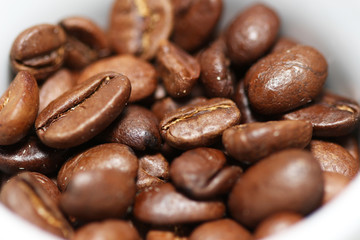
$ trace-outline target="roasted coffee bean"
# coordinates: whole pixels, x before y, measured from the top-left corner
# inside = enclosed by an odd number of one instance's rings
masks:
[[[275,42],[280,28],[280,20],[275,11],[269,7],[260,3],[251,6],[244,10],[243,12],[239,13],[231,23],[226,32],[226,42],[231,60],[237,65],[246,65],[253,62],[265,54]]]
[[[163,184],[167,182],[169,178],[169,164],[162,154],[159,153],[154,155],[146,155],[140,158],[139,159],[139,166],[136,185],[137,187],[137,191],[141,191],[147,188],[152,187]]]
[[[326,92],[318,99],[313,103],[286,114],[282,118],[284,119],[295,120],[303,120],[311,122],[313,126],[315,136],[328,137],[344,136],[350,133],[359,125],[360,117],[360,105],[355,101],[332,93]]]
[[[327,62],[320,52],[309,46],[298,45],[286,51],[276,52],[266,56],[253,65],[246,74],[245,81],[245,89],[247,93],[250,104],[256,111],[262,114],[277,114],[287,112],[310,102],[316,98],[321,92],[327,76]]]
[[[10,145],[20,141],[28,132],[34,123],[38,112],[39,102],[39,92],[37,83],[34,77],[29,72],[21,71],[16,76],[8,88],[0,99],[0,145]]]
[[[218,220],[205,223],[197,227],[190,235],[189,240],[214,240],[218,239],[235,240],[252,240],[253,238],[250,232],[242,226],[230,219],[225,218],[225,219]]]
[[[54,100],[65,92],[71,89],[75,84],[76,83],[73,77],[73,75],[69,70],[65,69],[61,69],[55,73],[45,80],[44,84],[40,87],[39,94],[39,113],[52,101]]]
[[[330,139],[330,141],[334,141],[333,142],[338,144],[345,148],[356,160],[360,161],[359,154],[359,142],[356,136],[350,135],[346,135],[348,136],[338,137],[334,139]]]
[[[201,69],[201,81],[206,91],[208,97],[226,97],[231,98],[234,92],[234,80],[235,76],[231,71],[229,67],[230,65],[230,61],[227,56],[227,51],[225,43],[223,38],[218,38],[210,47],[205,50],[200,54],[199,61]]]
[[[100,138],[105,140],[106,142],[110,142],[126,144],[133,149],[142,151],[156,149],[160,149],[162,139],[159,132],[159,122],[155,115],[149,110],[141,106],[137,105],[131,105],[126,107],[122,113],[105,131],[100,134]]]
[[[124,76],[120,74],[112,72],[105,72],[96,75],[62,95],[54,101],[49,104],[39,115],[36,120],[35,125],[37,134],[43,143],[51,147],[58,148],[67,148],[79,145],[91,139],[107,127],[111,122],[117,118],[125,106],[129,98],[131,90],[131,86],[129,80]]]
[[[200,66],[197,60],[183,50],[168,41],[162,41],[160,44],[159,49],[156,56],[158,72],[163,82],[164,86],[166,90],[169,95],[175,98],[182,97],[189,95],[200,75]]]
[[[66,66],[72,69],[80,69],[88,65],[99,58],[108,56],[111,53],[109,44],[105,33],[96,23],[91,20],[87,18],[81,17],[69,17],[62,20],[59,24],[65,31],[67,35],[67,41],[65,47],[66,52],[65,57],[65,62]]]
[[[39,81],[45,78],[59,69],[63,65],[65,54],[65,49],[66,35],[64,31],[60,26],[48,24],[41,24],[29,28],[20,33],[14,41],[11,50],[10,54],[11,66],[15,72],[24,71],[28,71]]]
[[[237,125],[229,128],[223,132],[222,139],[223,144],[228,154],[237,160],[241,162],[249,164],[254,163],[271,154],[280,150],[291,148],[305,148],[310,143],[312,136],[312,126],[309,122],[301,121],[292,121],[270,121],[261,123],[256,122],[245,124]]]
[[[126,76],[129,80],[131,84],[131,93],[130,97],[129,102],[135,102],[150,96],[155,91],[157,84],[156,71],[154,67],[149,63],[131,55],[119,55],[99,60],[85,68],[79,77],[77,82],[80,83],[87,80],[94,75],[106,71],[112,71],[117,72]]]
[[[23,171],[34,171],[45,174],[48,174],[56,172],[64,161],[64,156],[67,150],[61,150],[50,148],[44,145],[35,134],[33,135],[29,135],[24,138],[19,142],[15,144],[7,146],[0,146],[0,170],[8,174],[12,174]]]
[[[351,155],[346,149],[339,145],[335,143],[319,140],[312,140],[309,145],[309,149],[314,157],[320,164],[323,171],[327,171],[334,172],[341,174],[350,178],[354,178],[359,171],[359,166],[360,164],[358,159],[354,159]]]
[[[166,115],[160,123],[160,132],[163,138],[170,145],[176,148],[183,149],[187,149],[204,146],[207,146],[215,142],[218,137],[221,136],[222,132],[228,128],[239,123],[240,117],[240,113],[234,102],[228,99],[222,98],[214,98],[204,102],[192,105],[182,107],[177,110]]]
[[[161,121],[164,116],[168,113],[174,111],[180,107],[179,103],[175,101],[171,97],[167,97],[157,101],[151,106],[151,110],[156,116],[159,121]]]
[[[256,239],[262,239],[281,232],[287,229],[293,225],[301,221],[303,218],[301,214],[290,212],[280,212],[275,214],[274,214],[267,218],[259,224],[254,233],[255,240]]]
[[[188,238],[186,237],[181,237],[177,236],[172,232],[168,231],[152,230],[148,232],[146,236],[146,240],[188,240]]]
[[[133,211],[134,217],[141,221],[157,225],[168,225],[190,223],[213,220],[220,218],[225,214],[225,205],[220,201],[198,201],[192,200],[177,192],[173,186],[169,183],[164,184],[142,192],[136,197]]]
[[[110,219],[102,222],[96,222],[90,223],[84,226],[77,230],[71,240],[93,240],[106,239],[113,240],[111,239],[132,240],[141,240],[141,239],[136,229],[128,222],[121,220]]]
[[[225,166],[226,162],[226,158],[222,151],[210,148],[197,148],[185,152],[181,155],[173,160],[171,164],[170,171],[171,178],[174,184],[179,188],[183,190],[192,197],[200,199],[210,199],[221,194],[227,193],[233,186],[242,173],[242,168],[235,166]]]
[[[42,184],[42,189],[47,193],[50,198],[52,198],[56,205],[58,205],[59,200],[61,196],[61,193],[55,182],[47,176],[37,172],[26,172],[26,174],[30,175],[36,179],[41,186]],[[21,172],[20,175],[22,174]]]
[[[286,50],[287,50],[297,45],[298,43],[294,40],[290,38],[284,37],[282,37],[278,39],[274,45],[271,50],[272,53],[276,52],[280,52]]]
[[[113,3],[110,19],[110,27],[109,36],[111,44],[115,51],[120,54],[127,53],[136,55],[144,59],[150,59],[154,57],[161,41],[169,37],[173,28],[174,17],[171,2],[167,0],[142,0],[130,1],[118,0]]]
[[[223,0],[194,0],[186,1],[184,0],[180,1],[173,1],[175,10],[175,20],[174,31],[172,36],[172,40],[179,46],[185,50],[190,52],[196,50],[204,44],[209,38],[213,32],[221,16],[223,7]]]
[[[228,206],[231,214],[234,218],[246,227],[253,228],[263,220],[273,214],[282,211],[292,211],[304,215],[308,214],[317,208],[321,203],[323,195],[323,180],[322,171],[319,164],[308,151],[296,149],[288,149],[273,154],[259,162],[247,170],[233,188],[229,196]]]
[[[61,168],[58,174],[57,179],[58,185],[60,190],[64,191],[72,177],[74,175],[80,172],[85,171],[100,169],[113,169],[128,174],[131,178],[135,178],[137,174],[139,164],[137,158],[133,152],[132,149],[125,145],[116,143],[110,143],[98,145],[80,153],[71,159],[66,162]]]
[[[324,205],[329,202],[341,193],[347,186],[351,181],[351,178],[335,172],[330,172],[326,171],[323,173],[324,179],[324,194],[323,198],[322,205]]]
[[[109,218],[118,218],[124,216],[133,202],[135,196],[136,190],[134,177],[129,176],[127,173],[112,169],[93,170],[80,172],[72,176],[67,186],[60,199],[60,206],[65,213],[78,219],[89,221],[96,220],[101,220]]]
[[[44,188],[44,184],[40,184],[37,178],[30,173],[24,172],[12,178],[6,183],[3,186],[0,193],[1,202],[12,211],[32,223],[47,231],[64,238],[69,238],[73,235],[73,230],[72,228],[61,212],[53,198],[48,194]]]

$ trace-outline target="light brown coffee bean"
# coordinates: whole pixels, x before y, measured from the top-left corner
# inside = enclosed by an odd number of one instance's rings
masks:
[[[168,225],[190,223],[213,220],[220,218],[225,214],[225,207],[223,203],[219,201],[198,201],[192,200],[177,192],[173,186],[169,183],[165,184],[161,185],[147,191],[143,191],[136,197],[133,212],[134,216],[140,221],[157,225]]]
[[[109,143],[95,146],[80,153],[63,164],[61,168],[58,173],[57,180],[60,190],[64,191],[66,188],[73,175],[83,171],[93,170],[100,169],[114,169],[127,174],[132,178],[136,177],[139,165],[138,160],[132,149],[125,145],[116,143]]]
[[[10,54],[11,66],[15,72],[24,71],[28,71],[39,81],[45,78],[59,69],[63,65],[65,54],[65,49],[66,35],[64,31],[60,26],[48,24],[41,24],[29,28],[20,33],[14,41],[11,50]]]
[[[242,226],[237,223],[231,219],[226,218],[221,220],[211,221],[203,224],[197,227],[190,235],[189,240],[213,240],[217,239],[236,240],[252,240],[253,238],[250,232]]]
[[[354,178],[359,171],[359,166],[360,164],[358,159],[354,159],[346,149],[335,143],[319,140],[312,140],[309,145],[309,149],[314,157],[320,164],[323,171],[327,171],[334,172],[341,174],[350,178]]]
[[[275,42],[280,28],[280,20],[275,11],[264,4],[259,3],[249,7],[242,12],[239,13],[231,23],[226,32],[226,42],[231,60],[238,65],[246,65],[253,62],[265,54]]]
[[[169,37],[173,28],[174,15],[171,2],[167,0],[138,0],[134,1],[126,0],[117,0],[112,7],[110,19],[110,27],[109,36],[111,44],[115,51],[119,54],[125,54],[123,53],[133,54],[143,59],[150,59],[154,57],[161,41]]]
[[[183,149],[187,149],[204,146],[207,146],[215,142],[218,137],[220,137],[224,130],[238,123],[240,119],[240,112],[233,101],[223,98],[213,98],[201,103],[182,107],[177,110],[166,115],[160,123],[160,132],[163,138],[170,145],[176,148]]]
[[[112,169],[98,169],[80,172],[72,176],[67,186],[60,199],[60,206],[63,211],[69,215],[81,220],[91,221],[96,220],[102,220],[112,218],[121,218],[126,214],[134,199],[136,191],[135,182],[134,178],[126,173]]]
[[[44,184],[39,183],[39,180],[30,173],[24,172],[12,178],[6,183],[2,187],[0,195],[1,202],[12,211],[33,224],[34,224],[46,231],[50,232],[58,236],[65,238],[70,238],[73,234],[73,229],[61,212],[53,198],[49,195],[45,189],[43,190]]]
[[[312,136],[312,126],[309,122],[285,120],[283,121],[270,121],[261,123],[256,122],[245,124],[237,125],[229,128],[223,132],[222,139],[223,144],[228,154],[237,160],[249,164],[254,163],[271,154],[280,150],[291,148],[305,148],[310,143]]]
[[[233,188],[229,196],[228,206],[231,214],[236,220],[245,226],[250,228],[254,228],[263,220],[273,214],[282,211],[292,211],[304,215],[308,214],[317,208],[321,203],[323,195],[323,180],[322,171],[319,164],[308,151],[296,149],[288,149],[273,154],[259,162],[247,170]]]
[[[131,84],[131,93],[130,97],[129,102],[135,102],[143,99],[153,94],[156,88],[157,84],[156,71],[154,67],[149,63],[134,56],[130,55],[118,55],[116,56],[110,57],[99,60],[85,68],[79,77],[77,82],[80,83],[85,81],[91,77],[99,73],[106,71],[111,71],[119,73],[125,75],[129,80]]]
[[[348,185],[351,182],[351,178],[335,172],[330,172],[326,171],[323,173],[324,179],[324,197],[323,195],[322,205],[326,204],[332,200],[342,192]]]
[[[21,71],[16,76],[0,99],[0,145],[10,145],[20,141],[28,132],[33,125],[38,112],[39,102],[39,92],[37,83],[34,77],[29,72]]]
[[[131,86],[129,80],[124,76],[120,74],[112,72],[105,72],[96,75],[89,79],[85,82],[76,86],[70,91],[50,103],[38,116],[35,123],[36,132],[43,143],[51,147],[58,148],[67,148],[79,145],[89,140],[105,129],[111,122],[117,118],[125,106],[129,98],[131,90]]]
[[[352,134],[351,135],[347,135],[342,137],[337,137],[333,139],[328,139],[331,141],[340,145],[346,149],[353,157],[355,159],[360,161],[359,154],[359,142],[356,136]]]
[[[242,173],[242,168],[235,166],[226,166],[226,158],[222,151],[211,148],[197,148],[185,152],[171,162],[170,172],[171,178],[174,184],[179,188],[183,190],[193,198],[202,199],[210,199],[223,194],[228,193]]]
[[[175,98],[183,97],[189,95],[200,75],[200,66],[197,60],[183,50],[168,41],[162,41],[160,44],[159,49],[156,56],[158,72],[163,82],[164,86],[166,90],[169,95]]]

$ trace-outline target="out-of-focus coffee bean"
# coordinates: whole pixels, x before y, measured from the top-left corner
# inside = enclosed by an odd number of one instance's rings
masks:
[[[74,235],[71,239],[74,240],[93,240],[106,239],[110,240],[114,239],[129,240],[141,240],[139,234],[135,228],[128,222],[121,220],[110,219],[105,221],[99,222],[95,222],[87,224],[76,231]]]
[[[351,178],[335,172],[330,172],[326,171],[323,173],[324,179],[324,195],[322,203],[322,205],[324,205],[329,202],[341,193],[347,186],[351,181]]]
[[[295,40],[287,37],[282,37],[278,39],[274,45],[271,50],[271,53],[285,51],[283,50],[287,50],[293,47],[298,44]]]
[[[331,141],[340,145],[346,149],[356,160],[360,161],[359,154],[359,142],[356,136],[353,136],[352,134],[346,136],[334,138],[335,139],[328,139]]]
[[[80,172],[84,171],[100,169],[112,169],[117,170],[121,172],[126,173],[132,178],[136,177],[139,165],[138,160],[131,148],[125,145],[117,143],[110,143],[98,145],[80,153],[71,159],[64,163],[59,172],[57,178],[58,186],[63,192],[66,188],[73,175]]]
[[[38,112],[39,102],[39,91],[37,83],[34,77],[29,72],[21,71],[16,76],[0,99],[0,145],[10,145],[19,142],[28,132],[34,123]]]
[[[125,106],[129,98],[131,90],[131,86],[129,80],[123,75],[113,72],[105,72],[96,75],[62,95],[54,101],[51,102],[38,116],[35,123],[36,132],[43,143],[51,147],[58,148],[67,148],[79,145],[89,140],[105,129],[111,122],[117,118]]]
[[[151,64],[136,57],[131,55],[119,55],[111,57],[102,59],[97,61],[85,68],[79,77],[77,82],[80,83],[85,81],[91,77],[99,73],[106,71],[113,71],[125,75],[129,80],[131,84],[131,93],[130,97],[129,102],[135,102],[150,96],[155,90],[157,85],[156,70]]]
[[[249,7],[237,15],[228,28],[226,34],[226,42],[231,60],[237,65],[246,65],[253,62],[265,54],[275,42],[280,28],[280,20],[275,11],[266,5],[260,3]]]
[[[200,47],[207,41],[213,32],[221,16],[223,7],[223,0],[186,0],[178,1],[174,0],[173,2],[175,10],[175,22],[173,34],[172,39],[176,44],[185,50],[191,52],[198,49]]]
[[[282,118],[292,120],[304,120],[312,123],[315,136],[326,137],[334,137],[346,135],[350,133],[359,125],[360,117],[360,107],[358,103],[353,100],[334,94],[326,92],[313,103],[291,112],[284,115]]]
[[[151,110],[156,116],[159,121],[161,121],[164,116],[168,113],[174,111],[178,108],[180,107],[180,105],[170,97],[166,97],[157,101],[151,106]]]
[[[188,238],[186,237],[182,237],[176,236],[173,232],[167,231],[152,230],[148,232],[146,236],[146,240],[188,240]]]
[[[158,71],[163,83],[166,90],[169,95],[176,98],[186,96],[190,94],[193,87],[198,79],[200,75],[200,66],[197,60],[183,50],[168,41],[161,41],[159,48],[156,58]]]
[[[305,148],[310,143],[312,136],[312,127],[311,123],[303,121],[297,121],[286,120],[282,121],[270,121],[261,123],[257,122],[233,126],[224,131],[222,137],[222,141],[227,153],[237,160],[246,163],[254,163],[271,154],[280,150],[291,148]]]
[[[177,192],[173,186],[169,183],[164,184],[142,192],[136,197],[133,212],[134,216],[141,221],[157,225],[168,225],[190,223],[213,220],[220,218],[225,214],[225,205],[220,201],[198,201],[192,200]]]
[[[218,137],[228,128],[240,122],[240,112],[232,100],[223,98],[213,98],[201,103],[182,107],[166,115],[160,123],[160,132],[163,138],[170,145],[176,148],[183,149],[187,149],[204,146],[207,146],[215,142]]]
[[[10,56],[11,63],[13,70],[17,72],[22,71],[28,71],[39,81],[45,78],[60,69],[64,61],[65,53],[66,34],[60,26],[48,24],[41,24],[29,28],[20,33],[14,41],[11,49]]]
[[[201,81],[206,91],[208,97],[226,97],[231,98],[234,92],[234,75],[231,71],[229,67],[230,65],[230,61],[227,56],[227,51],[225,43],[223,38],[218,38],[210,47],[206,49],[200,54],[199,61],[201,69]]]
[[[229,196],[228,206],[231,214],[235,219],[245,226],[250,228],[254,228],[263,220],[273,214],[282,211],[292,211],[304,215],[308,214],[317,208],[321,203],[323,195],[323,180],[322,171],[320,165],[308,151],[296,149],[288,149],[273,154],[259,162],[247,170],[233,188]]]
[[[65,47],[66,52],[65,57],[65,62],[66,66],[72,69],[80,69],[88,65],[92,62],[96,60],[101,57],[105,57],[110,55],[110,49],[106,34],[97,24],[90,19],[83,17],[76,16],[78,17],[69,17],[62,20],[59,24],[65,31],[67,35],[67,41]]]
[[[159,131],[159,122],[155,115],[149,110],[141,106],[137,105],[131,105],[126,107],[122,113],[105,131],[100,134],[100,138],[105,140],[107,142],[112,142],[125,144],[135,150],[145,151],[146,150],[160,149],[161,142],[162,140]]]
[[[197,148],[185,152],[171,162],[170,173],[172,181],[177,187],[182,189],[192,197],[200,199],[210,199],[221,194],[227,193],[233,186],[242,173],[242,168],[235,166],[225,166],[226,158],[222,151],[211,148]]]
[[[69,70],[65,69],[61,69],[55,73],[45,80],[44,84],[40,87],[39,94],[39,113],[52,101],[54,100],[65,92],[69,90],[75,85],[75,81],[73,78],[73,76]]]
[[[118,0],[113,3],[110,19],[110,27],[109,36],[111,44],[115,51],[120,54],[126,53],[133,54],[144,59],[150,59],[154,57],[161,41],[167,39],[170,35],[173,28],[174,15],[171,2],[168,0],[138,0],[134,1],[126,0]]]
[[[162,154],[159,153],[154,155],[146,155],[140,158],[139,159],[139,166],[136,185],[137,187],[137,191],[142,191],[147,188],[152,187],[163,184],[168,181],[169,177],[169,164]]]
[[[287,229],[293,225],[299,222],[303,219],[302,215],[292,212],[282,212],[274,214],[267,218],[258,225],[254,233],[255,240],[256,239],[262,239],[281,232]]]
[[[24,172],[12,178],[6,183],[3,186],[0,193],[1,202],[12,211],[32,223],[47,231],[64,238],[69,238],[73,235],[73,230],[72,228],[61,212],[53,198],[43,188],[44,184],[39,183],[38,179],[28,172]]]
[[[78,219],[90,221],[93,220],[101,220],[109,218],[118,218],[124,216],[133,202],[135,196],[136,190],[134,177],[129,176],[127,173],[112,169],[100,169],[87,171],[80,172],[72,176],[67,186],[60,199],[60,206],[65,213]]]
[[[213,240],[217,239],[236,240],[252,240],[253,238],[250,232],[245,228],[233,220],[226,218],[221,220],[211,221],[203,224],[197,227],[190,235],[189,240]]]
[[[61,193],[59,189],[54,181],[48,177],[40,173],[36,172],[27,172],[27,174],[31,175],[42,185],[42,189],[48,194],[50,198],[52,198],[57,206],[61,195]]]
[[[261,59],[250,68],[246,74],[245,81],[245,89],[247,93],[250,104],[256,111],[262,114],[277,114],[287,112],[310,102],[316,98],[321,92],[327,76],[327,64],[326,60],[322,54],[312,47],[300,45],[296,46],[286,51],[272,53]]]
[[[350,178],[354,178],[359,171],[359,166],[360,164],[358,159],[354,159],[351,155],[346,149],[339,145],[335,143],[319,140],[312,140],[309,145],[309,149],[314,157],[320,164],[323,171],[335,172],[341,174]]]

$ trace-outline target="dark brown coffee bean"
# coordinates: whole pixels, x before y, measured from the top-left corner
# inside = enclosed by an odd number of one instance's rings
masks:
[[[339,195],[347,186],[351,181],[351,178],[335,172],[330,172],[326,171],[323,173],[324,179],[324,194],[322,204],[323,205],[327,204],[329,202]]]
[[[224,219],[208,222],[201,225],[196,228],[190,235],[189,240],[214,240],[218,239],[235,240],[252,240],[253,238],[250,232],[242,226],[230,219]]]
[[[99,58],[104,57],[110,55],[110,47],[105,33],[96,23],[91,20],[87,18],[81,17],[70,17],[62,20],[59,24],[65,31],[67,35],[67,40],[65,48],[66,52],[65,57],[65,63],[69,68],[74,69],[80,69],[88,65]]]
[[[167,97],[157,101],[151,106],[151,110],[156,116],[159,121],[161,121],[164,116],[168,113],[174,111],[180,107],[179,103],[175,101],[171,97]]]
[[[221,16],[222,11],[223,7],[223,0],[196,0],[186,1],[182,0],[180,5],[179,2],[181,1],[174,1],[175,13],[176,13],[175,18],[174,32],[173,33],[172,39],[176,44],[182,48],[187,51],[192,51],[196,50],[204,44],[208,40],[215,28]]]
[[[192,197],[200,199],[210,199],[221,194],[228,193],[242,173],[242,168],[235,166],[225,166],[226,162],[226,158],[222,151],[210,148],[197,148],[185,152],[174,160],[171,164],[170,171],[171,178],[173,182],[177,187],[182,189]]]
[[[45,174],[53,173],[59,169],[61,165],[64,161],[64,156],[67,150],[59,150],[47,147],[42,143],[36,135],[28,135],[19,142],[15,144],[7,146],[0,146],[0,170],[8,174],[12,174],[23,171],[34,171],[39,172]]]
[[[228,28],[226,34],[226,42],[231,60],[238,65],[246,65],[253,62],[265,54],[275,42],[280,26],[280,20],[275,11],[269,7],[260,3],[249,7],[237,15]]]
[[[57,178],[58,186],[63,192],[66,188],[73,175],[80,172],[84,171],[100,169],[113,169],[129,174],[131,178],[135,178],[137,174],[139,164],[137,158],[131,149],[127,146],[122,144],[113,143],[104,144],[98,145],[83,152],[77,155],[65,163],[61,168],[58,174]]]
[[[131,86],[129,80],[124,76],[120,74],[112,72],[105,72],[96,75],[81,84],[78,85],[52,102],[40,113],[35,122],[36,132],[43,143],[51,147],[58,148],[67,148],[79,145],[91,139],[107,127],[111,122],[117,118],[125,106],[129,98],[131,90]]]
[[[0,145],[11,145],[21,140],[28,132],[34,123],[38,112],[39,102],[39,92],[37,83],[34,77],[29,72],[21,71],[16,76],[0,99]]]
[[[246,74],[245,81],[245,87],[251,106],[258,112],[262,114],[274,114],[283,113],[294,109],[312,101],[320,94],[327,76],[327,63],[323,55],[313,48],[308,46],[298,45],[286,51],[278,52],[266,56],[253,65]]]
[[[110,30],[109,35],[111,44],[115,51],[120,54],[127,53],[136,55],[143,59],[150,59],[154,57],[161,41],[169,37],[173,28],[173,23],[174,19],[172,6],[170,1],[166,0],[152,0],[130,1],[116,0],[112,8],[110,19]]]
[[[287,229],[293,225],[299,222],[303,219],[302,215],[292,212],[282,212],[274,214],[267,218],[258,225],[254,233],[255,240],[256,239],[262,239],[278,233],[283,231]]]
[[[154,155],[146,155],[140,158],[139,159],[139,166],[136,185],[137,187],[137,191],[142,191],[147,188],[152,187],[163,184],[167,182],[169,178],[169,165],[168,161],[164,157],[164,156],[159,153]]]
[[[282,37],[278,39],[274,45],[271,50],[271,53],[284,51],[289,49],[297,45],[298,43],[294,40],[290,38],[284,37]]]
[[[65,49],[66,35],[64,31],[60,26],[47,24],[41,24],[29,28],[19,34],[13,43],[10,54],[10,58],[12,67],[16,72],[23,71],[27,71],[34,75],[34,76],[38,81],[44,79],[51,74],[58,70],[63,64],[65,53]]]
[[[353,100],[337,95],[328,92],[325,93],[313,103],[291,112],[284,115],[282,118],[292,120],[303,120],[311,122],[313,126],[313,131],[315,136],[328,137],[344,136],[350,133],[359,125],[360,117],[360,107],[358,103]]]
[[[201,68],[201,81],[206,91],[208,97],[232,97],[234,90],[234,76],[229,67],[230,65],[230,61],[227,56],[227,51],[225,43],[223,38],[218,38],[210,47],[205,50],[200,54],[199,61]]]
[[[230,194],[228,205],[232,216],[243,225],[250,228],[254,228],[263,220],[273,214],[282,211],[292,211],[304,215],[308,214],[314,210],[320,205],[323,195],[323,180],[322,171],[319,164],[310,153],[304,150],[294,149],[289,149],[273,154],[257,163],[246,171],[235,185]]]
[[[65,69],[61,69],[55,73],[45,80],[44,84],[41,87],[39,93],[39,113],[52,101],[54,100],[65,92],[69,90],[75,85],[75,81],[72,74],[69,70]]]
[[[330,142],[319,140],[312,140],[309,145],[309,149],[314,157],[320,164],[323,171],[335,172],[341,174],[350,178],[354,178],[359,171],[359,166],[360,164],[358,159],[354,159],[346,149],[337,144]]]
[[[164,86],[166,90],[169,95],[176,98],[185,96],[189,95],[196,82],[200,75],[200,66],[197,60],[183,50],[168,41],[162,41],[159,47],[156,58],[157,62],[158,73],[162,79]]]
[[[126,76],[129,80],[131,84],[131,93],[130,97],[129,102],[135,102],[145,98],[151,95],[155,91],[157,84],[156,71],[154,67],[147,62],[135,57],[131,55],[119,55],[99,60],[85,68],[81,74],[78,79],[78,83],[85,81],[89,78],[96,74],[106,71],[112,71],[117,72]]]
[[[141,240],[141,239],[136,229],[128,222],[121,220],[110,219],[102,222],[94,222],[86,225],[77,230],[71,240],[93,240],[106,239],[110,240],[114,239],[129,240]]]
[[[149,110],[141,106],[137,105],[131,105],[126,107],[122,113],[105,131],[100,134],[100,138],[105,140],[106,142],[110,142],[126,144],[133,149],[142,151],[154,149],[160,149],[161,142],[162,140],[159,131],[159,124],[158,120],[154,114]]]
[[[297,121],[270,121],[261,123],[257,122],[233,126],[223,132],[222,139],[223,144],[228,154],[239,161],[246,163],[254,163],[271,154],[280,150],[291,148],[305,148],[310,143],[312,136],[312,126],[310,123],[303,121]]]
[[[12,211],[30,222],[47,231],[64,238],[70,238],[74,231],[61,212],[56,203],[43,188],[44,185],[39,183],[39,180],[30,173],[24,172],[12,178],[2,187],[0,195],[1,202]]]
[[[90,221],[95,220],[101,220],[109,218],[118,218],[124,216],[133,202],[135,196],[136,190],[134,177],[132,177],[126,173],[117,170],[101,169],[93,170],[80,172],[72,176],[67,186],[60,199],[60,206],[65,213],[78,219]]]
[[[223,203],[219,201],[198,201],[192,200],[177,192],[173,186],[169,183],[165,184],[161,185],[147,191],[142,192],[136,197],[133,211],[134,217],[141,221],[157,225],[167,225],[189,223],[213,220],[220,218],[225,214],[225,207]]]
[[[168,144],[176,148],[183,149],[187,149],[204,146],[207,146],[213,143],[222,133],[226,129],[238,123],[240,119],[240,112],[232,100],[221,98],[215,98],[193,105],[185,106],[177,110],[166,115],[160,123],[160,128],[161,134]]]
[[[177,237],[175,233],[169,231],[151,230],[147,233],[146,238],[146,240],[188,240],[188,238],[186,237],[182,237],[178,236]]]

